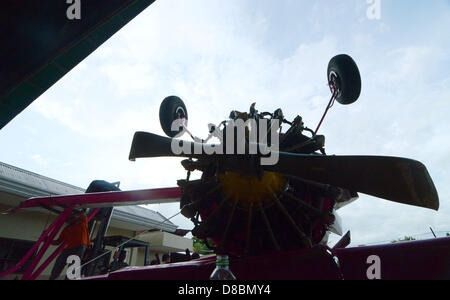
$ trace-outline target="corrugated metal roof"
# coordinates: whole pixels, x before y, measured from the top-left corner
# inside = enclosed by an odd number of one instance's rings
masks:
[[[112,218],[118,220],[142,226],[147,229],[153,228],[157,228],[165,231],[174,232],[178,226],[169,221],[163,216],[159,213],[149,209],[139,206],[121,206],[114,208]]]
[[[35,189],[39,192],[50,195],[58,195],[77,194],[84,193],[85,189],[80,188],[57,180],[47,177],[13,166],[0,162],[0,179],[11,182],[11,183],[23,185],[29,188]]]
[[[160,222],[164,222],[166,219],[160,214],[159,213],[149,209],[139,206],[121,206],[119,207],[115,207],[114,211],[115,210],[120,210],[121,212],[136,216],[142,218],[150,218],[153,220]],[[169,220],[164,223],[171,224]]]

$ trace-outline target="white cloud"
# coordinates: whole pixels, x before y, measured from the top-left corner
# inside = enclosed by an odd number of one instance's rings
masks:
[[[138,94],[151,93],[155,80],[150,69],[143,64],[135,64],[120,63],[116,64],[108,65],[102,67],[101,70],[106,76],[110,83],[110,88],[117,89],[120,97],[128,99]]]

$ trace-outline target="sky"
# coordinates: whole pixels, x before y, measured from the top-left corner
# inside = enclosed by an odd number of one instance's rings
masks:
[[[361,194],[359,200],[339,210],[344,229],[352,232],[352,246],[393,240],[410,234],[430,238],[429,226],[439,233],[450,232],[450,138],[450,72],[450,0],[380,0],[379,18],[372,18],[368,11],[375,2],[364,0],[226,0],[157,0],[41,96],[22,113],[0,131],[0,161],[84,188],[94,179],[121,181],[121,190],[176,186],[176,180],[187,176],[176,158],[140,159],[134,163],[127,160],[134,131],[145,131],[162,134],[158,116],[160,102],[168,95],[178,95],[186,103],[189,115],[189,129],[200,137],[207,137],[207,123],[218,123],[226,118],[232,110],[247,111],[251,103],[256,102],[259,111],[272,111],[281,107],[289,120],[300,114],[307,127],[315,128],[329,100],[326,72],[328,63],[333,56],[343,53],[350,54],[359,66],[362,79],[362,94],[356,103],[346,106],[336,104],[328,114],[320,130],[326,137],[327,154],[346,155],[380,155],[406,157],[420,161],[427,166],[440,197],[440,211],[434,211],[395,203]],[[178,204],[163,204],[149,206],[168,217],[178,212]],[[180,215],[172,221],[183,228],[192,228],[191,222]],[[331,236],[330,243],[337,241],[338,236]]]

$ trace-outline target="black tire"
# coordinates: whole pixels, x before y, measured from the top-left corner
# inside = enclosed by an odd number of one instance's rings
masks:
[[[334,57],[329,61],[327,76],[328,74],[328,81],[334,81],[335,84],[338,90],[338,94],[336,100],[340,103],[346,105],[353,103],[359,98],[361,91],[361,78],[359,70],[354,60],[349,56],[345,54],[341,54]]]
[[[182,132],[183,128],[181,126],[178,131],[172,131],[171,128],[172,123],[177,119],[180,119],[180,117],[184,117],[186,120],[185,124],[187,125],[188,116],[186,107],[183,101],[179,97],[175,96],[170,96],[165,98],[162,102],[160,106],[159,117],[161,126],[166,135],[173,138],[181,132]]]

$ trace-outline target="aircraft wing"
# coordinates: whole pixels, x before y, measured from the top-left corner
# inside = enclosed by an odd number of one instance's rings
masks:
[[[64,208],[75,205],[78,205],[83,208],[92,208],[118,206],[126,206],[146,204],[155,204],[179,202],[181,195],[180,188],[175,187],[173,188],[165,188],[138,190],[126,191],[118,191],[94,193],[90,193],[71,195],[40,197],[31,198],[28,200],[22,202],[17,209],[28,208],[41,207],[53,210],[59,208]]]

